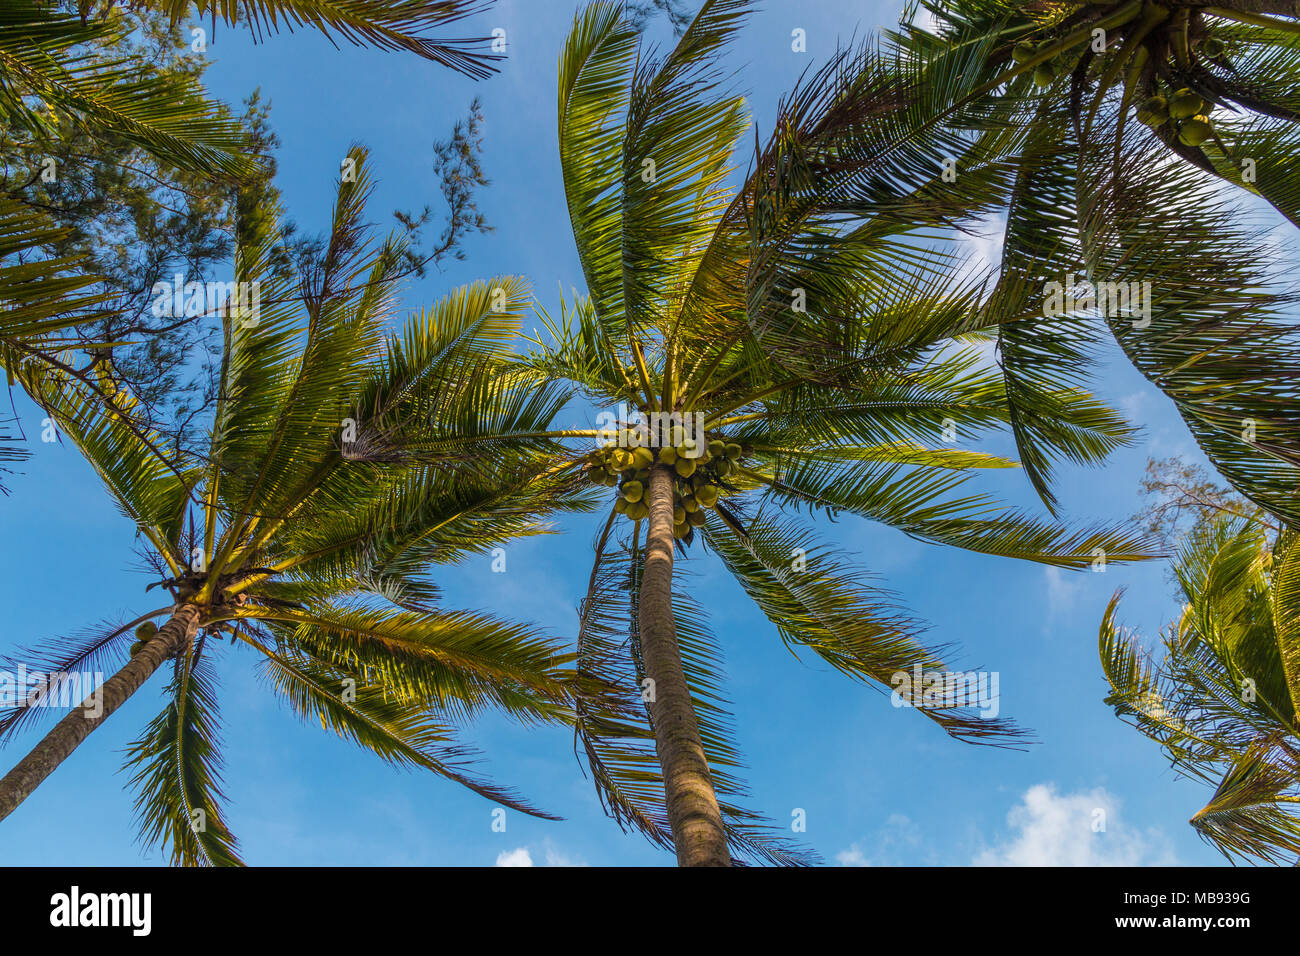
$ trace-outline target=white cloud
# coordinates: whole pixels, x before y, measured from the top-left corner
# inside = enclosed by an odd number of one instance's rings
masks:
[[[972,859],[976,866],[1134,866],[1175,865],[1177,861],[1163,832],[1154,828],[1140,831],[1124,824],[1119,815],[1120,801],[1103,788],[1063,795],[1057,795],[1054,784],[1037,784],[1025,792],[1021,801],[1007,815],[1010,837],[1001,843],[982,850]]]
[[[838,866],[851,867],[885,866],[915,864],[916,851],[920,848],[920,829],[904,814],[892,814],[868,844],[870,856],[857,841],[847,849],[837,853],[835,858]],[[900,859],[897,854],[900,849],[906,851],[906,859]]]
[[[836,854],[836,860],[839,866],[846,867],[866,867],[872,865],[857,843],[854,843],[847,849]]]
[[[500,867],[530,867],[534,865],[531,855],[527,847],[521,847],[512,851],[504,851],[498,855],[495,866]]]
[[[558,852],[548,843],[545,849],[545,865],[551,867],[584,867],[589,864],[567,856]]]
[[[1049,608],[1050,614],[1055,615],[1067,611],[1073,606],[1077,597],[1084,585],[1084,579],[1079,571],[1066,571],[1054,566],[1046,566],[1044,570]]]
[[[511,851],[503,851],[498,855],[495,866],[500,867],[536,867],[529,847],[523,846]],[[558,851],[548,839],[543,846],[544,867],[580,867],[589,865],[584,862],[568,856]]]
[[[995,278],[1000,269],[1005,237],[1006,221],[1003,215],[992,215],[967,224],[965,229],[958,233],[958,241],[966,256],[966,266],[968,275],[972,277],[988,277]]]

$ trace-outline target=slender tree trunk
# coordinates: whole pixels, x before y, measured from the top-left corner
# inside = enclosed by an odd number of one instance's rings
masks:
[[[639,629],[642,657],[647,676],[653,681],[653,699],[650,706],[658,755],[665,787],[667,813],[680,866],[731,866],[731,862],[725,833],[677,643],[672,609],[673,535],[673,475],[668,466],[655,465],[651,473],[646,501],[649,511],[649,528],[640,598]]]
[[[0,820],[4,819],[26,799],[100,724],[146,682],[165,660],[190,641],[198,630],[199,609],[195,605],[183,604],[174,610],[170,618],[150,641],[126,665],[62,719],[13,770],[0,781]]]

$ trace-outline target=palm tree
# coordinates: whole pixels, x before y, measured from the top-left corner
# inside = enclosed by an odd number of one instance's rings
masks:
[[[119,4],[78,0],[75,14],[36,0],[10,0],[0,12],[0,129],[4,129],[5,185],[9,184],[9,149],[17,150],[21,166],[41,167],[41,144],[59,136],[61,127],[83,130],[138,146],[162,163],[211,177],[215,183],[245,185],[264,172],[247,130],[220,104],[210,99],[196,78],[183,71],[157,72],[136,56],[105,56],[102,50],[116,48],[136,25]],[[387,50],[408,51],[475,79],[491,75],[502,56],[487,49],[487,38],[434,38],[427,34],[489,8],[491,0],[406,0],[398,4],[352,0],[344,4],[291,0],[232,2],[158,0],[134,5],[138,12],[158,11],[178,22],[192,13],[246,26],[259,39],[282,28],[309,26],[330,36]],[[12,280],[35,284],[52,281],[66,288],[75,273],[89,271],[86,260],[39,261],[38,249],[61,235],[53,222],[23,202],[22,188],[0,197],[0,333],[0,348],[17,341],[43,343],[42,355],[66,344],[49,334],[84,322],[87,308],[104,300],[82,297],[62,302],[45,288],[39,315],[19,296],[10,297]],[[0,460],[20,459],[22,453],[0,442]]]
[[[916,187],[948,198],[954,226],[1002,221],[1003,263],[986,307],[1001,316],[998,352],[1010,392],[1024,396],[1087,379],[1095,363],[1093,354],[1111,337],[1144,376],[1171,398],[1200,446],[1240,493],[1288,523],[1300,522],[1300,433],[1293,424],[1300,395],[1300,350],[1293,324],[1277,314],[1291,299],[1263,231],[1219,180],[1253,187],[1287,217],[1296,217],[1298,190],[1296,29],[1294,3],[1067,3],[1036,6],[989,0],[926,2],[935,22],[931,31],[907,25],[891,38],[892,68],[923,114],[917,125],[953,139],[943,154],[960,173],[953,182]],[[1054,415],[1019,410],[1012,426],[1027,474],[1050,507],[1041,437],[1059,429]],[[1176,126],[1197,98],[1220,105],[1213,118],[1218,130],[1201,141]],[[1138,291],[1143,310],[1097,309],[1100,287]],[[1077,276],[1083,308],[1049,307],[1046,283],[1073,284]],[[1130,120],[1135,109],[1148,124]]]
[[[1137,635],[1120,628],[1115,619],[1122,591],[1112,598],[1100,628],[1099,651],[1111,693],[1106,699],[1120,717],[1158,744],[1179,774],[1211,785],[1212,797],[1189,821],[1199,834],[1227,856],[1276,863],[1300,859],[1300,623],[1300,538],[1293,529],[1276,530],[1261,515],[1216,514],[1201,519],[1179,546],[1172,564],[1185,608],[1163,632],[1163,656],[1153,659]]]
[[[899,674],[941,669],[940,657],[918,641],[919,626],[887,591],[865,580],[788,512],[851,512],[928,541],[1075,568],[1144,556],[1144,543],[1116,529],[1068,530],[1004,507],[985,495],[953,493],[975,470],[1015,465],[988,453],[938,446],[950,427],[969,439],[1004,427],[1015,412],[1002,378],[980,355],[988,336],[974,284],[962,281],[937,236],[919,236],[912,222],[941,217],[943,204],[890,189],[932,145],[910,139],[908,102],[870,53],[843,57],[791,94],[741,191],[728,191],[730,154],[748,126],[742,99],[723,91],[717,58],[750,7],[746,0],[709,0],[670,53],[647,56],[618,4],[594,3],[579,14],[559,60],[559,141],[566,196],[588,290],[535,340],[534,364],[544,374],[573,382],[605,416],[598,447],[578,448],[555,465],[599,487],[619,489],[596,543],[590,586],[579,611],[578,666],[581,678],[621,689],[621,700],[579,694],[576,732],[608,813],[676,853],[680,865],[729,865],[732,859],[798,864],[809,860],[736,802],[743,790],[717,669],[718,653],[699,598],[691,593],[675,560],[712,551],[772,622],[790,649],[810,650],[850,677],[899,691]],[[1043,392],[1037,410],[1058,414],[1059,432],[1044,442],[1081,462],[1096,461],[1130,436],[1121,418],[1080,389]],[[1012,744],[1021,734],[1005,721],[983,721],[957,705],[927,706],[918,691],[900,695],[957,739]]]
[[[922,0],[934,21],[930,30],[905,29],[908,45],[959,56],[972,49],[983,50],[979,82],[971,97],[994,93],[1000,108],[1025,120],[1050,102],[1069,110],[1056,110],[1056,119],[1069,121],[1075,142],[1103,139],[1118,151],[1128,122],[1139,120],[1170,152],[1206,172],[1262,196],[1293,223],[1300,226],[1300,185],[1293,174],[1300,152],[1300,5],[1290,1],[1229,0],[1216,4],[1170,0],[1166,2],[1070,2],[1036,5],[994,0]],[[1069,143],[1058,121],[1035,128],[1036,137]],[[1108,97],[1113,98],[1116,124],[1098,123]]]
[[[565,719],[570,698],[568,660],[558,645],[532,629],[473,612],[439,609],[426,569],[543,529],[537,514],[583,506],[570,477],[537,475],[536,459],[556,449],[544,427],[567,395],[508,362],[527,291],[521,279],[506,277],[467,286],[388,332],[402,252],[400,239],[371,240],[361,218],[370,183],[363,149],[352,150],[357,180],[340,183],[328,244],[314,272],[298,277],[281,262],[275,208],[242,220],[236,275],[251,291],[222,309],[225,340],[220,395],[204,460],[176,453],[131,417],[131,399],[50,363],[6,362],[5,366],[92,464],[119,508],[134,521],[169,599],[131,621],[48,647],[38,659],[52,675],[129,658],[102,687],[102,705],[71,710],[0,783],[0,819],[8,814],[167,660],[172,663],[167,706],[129,750],[143,838],[169,844],[174,863],[238,863],[235,840],[222,818],[213,660],[224,638],[255,653],[265,674],[294,710],[397,765],[424,768],[504,804],[540,814],[512,794],[476,776],[464,765],[471,752],[455,742],[454,724],[493,707],[527,724]],[[36,716],[32,696],[55,691],[52,678],[0,718],[0,730],[10,735]]]

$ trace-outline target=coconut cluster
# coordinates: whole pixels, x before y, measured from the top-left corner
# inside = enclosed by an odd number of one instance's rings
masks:
[[[1167,96],[1158,94],[1145,101],[1137,110],[1138,120],[1154,129],[1158,129],[1168,123],[1173,123],[1179,140],[1187,146],[1197,147],[1214,135],[1214,127],[1207,113],[1209,106],[1201,96],[1188,88],[1182,88]]]
[[[141,651],[144,647],[158,632],[158,627],[153,621],[146,621],[138,626],[135,630],[135,634],[136,640],[131,646],[129,653],[133,657]]]
[[[716,507],[728,477],[734,473],[747,450],[739,444],[719,437],[707,438],[702,447],[675,427],[670,434],[670,444],[656,448],[636,446],[638,439],[635,432],[627,432],[617,446],[597,451],[587,461],[584,471],[594,483],[619,489],[614,511],[635,522],[648,517],[649,511],[645,501],[651,470],[656,463],[671,467],[674,473],[674,537],[683,538],[705,523],[707,510]]]
[[[1056,41],[1049,39],[1043,41],[1036,45],[1028,41],[1023,41],[1015,45],[1012,52],[1013,61],[1019,65],[1023,65],[1052,45]],[[1036,66],[1033,73],[1033,82],[1040,87],[1050,86],[1058,77],[1058,71],[1053,65],[1053,61],[1049,60]]]
[[[1188,146],[1198,147],[1215,135],[1214,127],[1208,115],[1210,104],[1190,88],[1181,88],[1169,95],[1155,94],[1138,107],[1137,114],[1140,121],[1154,129],[1172,122],[1179,141]],[[1013,46],[1012,57],[1016,64],[1024,65],[1047,50],[1057,40],[1049,39],[1036,44],[1029,41],[1022,41]],[[1073,67],[1058,70],[1056,63],[1062,56],[1039,64],[1034,69],[1033,82],[1040,87],[1050,87],[1060,75]],[[1195,41],[1195,49],[1202,59],[1221,60],[1225,52],[1224,44],[1215,37],[1206,37]]]

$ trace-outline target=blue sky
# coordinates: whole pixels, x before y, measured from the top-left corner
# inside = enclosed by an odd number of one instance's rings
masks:
[[[750,765],[751,804],[787,828],[796,809],[806,811],[807,831],[796,835],[834,864],[1162,863],[1215,864],[1223,860],[1185,825],[1207,796],[1202,787],[1175,779],[1155,747],[1117,720],[1106,706],[1096,654],[1097,625],[1113,589],[1127,587],[1123,619],[1150,635],[1177,610],[1161,566],[1110,567],[1103,573],[1067,572],[921,544],[852,516],[822,529],[931,624],[933,641],[962,645],[956,666],[998,671],[1003,709],[1042,741],[1022,753],[954,743],[928,722],[811,659],[794,660],[774,631],[715,562],[694,555],[686,564],[709,603],[726,660],[739,740]],[[412,57],[333,47],[310,33],[274,38],[260,47],[224,28],[210,44],[209,88],[232,103],[260,85],[282,142],[279,181],[289,214],[309,230],[325,225],[340,159],[354,139],[369,145],[378,184],[372,218],[438,201],[429,148],[479,94],[486,114],[485,166],[494,183],[479,199],[496,232],[469,240],[467,259],[412,285],[405,303],[417,308],[457,284],[498,273],[524,274],[553,315],[560,290],[582,285],[560,184],[555,135],[555,64],[576,0],[506,0],[474,25],[507,30],[510,57],[498,77],[477,85]],[[605,818],[564,730],[527,731],[490,719],[470,729],[494,776],[566,819],[556,824],[508,812],[505,832],[493,832],[492,804],[435,777],[400,772],[293,716],[253,678],[251,653],[226,648],[220,658],[229,821],[250,864],[671,865],[673,858]],[[114,617],[129,618],[157,604],[133,553],[133,533],[71,447],[34,442],[32,457],[0,506],[0,573],[9,614],[0,652]],[[3,826],[7,864],[161,864],[160,853],[136,846],[121,751],[163,705],[159,675],[91,737]],[[555,535],[512,544],[503,575],[485,557],[437,574],[449,607],[474,607],[529,620],[571,640],[589,565],[595,517],[563,521]],[[731,52],[760,130],[766,132],[780,93],[846,41],[894,20],[902,1],[826,0],[813,4],[767,0]],[[1115,455],[1104,470],[1063,469],[1059,495],[1075,521],[1124,518],[1139,508],[1137,488],[1147,458],[1179,454],[1202,460],[1170,404],[1121,360],[1107,362],[1095,389],[1144,428],[1142,442]],[[1019,474],[984,485],[1031,509],[1036,504]],[[37,739],[29,734],[5,748],[8,767]],[[806,30],[808,53],[791,52],[793,29]],[[996,242],[971,242],[971,253],[996,257]],[[30,405],[20,405],[29,435],[40,431]],[[1098,807],[1106,813],[1104,833],[1091,827]]]

